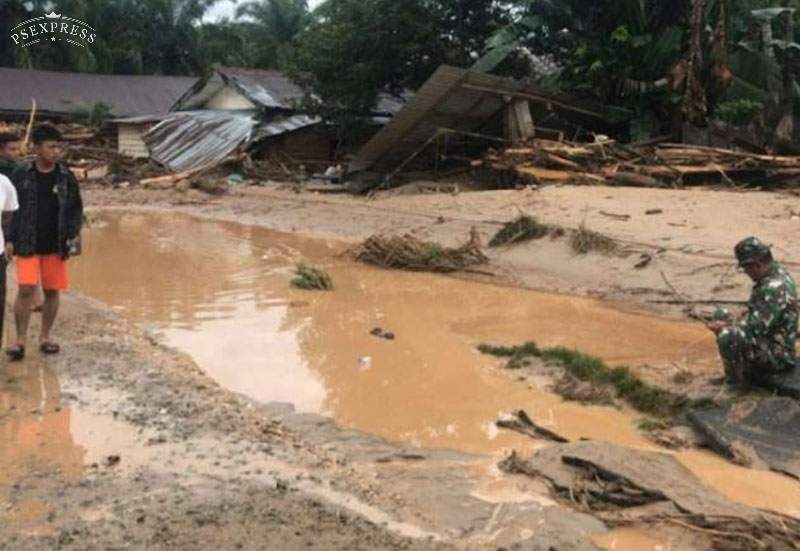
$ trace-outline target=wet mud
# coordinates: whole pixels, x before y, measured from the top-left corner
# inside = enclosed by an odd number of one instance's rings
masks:
[[[107,496],[80,510],[79,525],[87,528],[73,542],[75,550],[92,537],[112,545],[127,541],[147,542],[151,536],[115,528],[93,533],[97,526],[114,527],[121,510],[157,516],[148,491],[161,480],[177,478],[175,512],[158,520],[173,531],[154,539],[153,549],[189,549],[196,522],[184,524],[180,515],[199,509],[232,526],[217,545],[232,549],[242,530],[261,530],[248,520],[248,507],[291,524],[315,511],[330,530],[329,548],[372,540],[374,549],[447,548],[446,540],[456,538],[475,550],[542,540],[586,549],[592,539],[603,548],[629,549],[641,534],[606,532],[600,521],[556,505],[544,484],[502,476],[494,466],[497,458],[512,448],[525,452],[543,443],[495,429],[494,421],[505,412],[524,408],[535,421],[573,439],[592,438],[646,450],[655,447],[636,430],[637,413],[613,408],[566,403],[540,387],[540,381],[498,369],[499,362],[474,351],[478,343],[516,344],[531,339],[544,346],[569,346],[633,368],[706,372],[717,365],[713,342],[705,330],[693,324],[653,318],[593,300],[564,297],[428,275],[386,271],[355,265],[343,253],[347,247],[338,241],[304,238],[253,227],[164,213],[98,212],[85,236],[85,254],[71,265],[75,290],[111,306],[115,312],[147,329],[148,346],[100,317],[67,337],[81,349],[64,353],[56,367],[33,358],[6,371],[0,390],[0,468],[0,519],[14,526],[16,538],[29,534],[55,542],[75,517],[49,496],[61,491],[72,502],[89,501],[87,479],[118,495],[121,483],[138,485],[123,507]],[[784,476],[741,469],[705,452],[678,453],[679,462],[731,500],[796,515],[800,485]],[[258,418],[263,403],[292,402],[299,413],[272,405],[268,416],[318,450],[300,462],[270,445],[242,443],[242,434],[271,436]],[[296,263],[302,260],[323,267],[333,276],[334,292],[301,292],[288,286]],[[232,399],[197,377],[185,361],[178,362],[169,376],[162,375],[171,353],[151,343],[164,344],[186,354],[214,381],[249,400]],[[132,389],[127,406],[103,388]],[[239,443],[207,434],[210,426],[220,434],[238,434]],[[274,530],[299,550],[308,542]],[[340,530],[341,510],[359,529]],[[353,516],[389,530],[386,534],[352,520]],[[394,340],[370,334],[375,327],[394,334]],[[435,448],[490,456],[449,455]],[[275,509],[275,502],[289,511],[284,519]],[[48,476],[57,481],[56,486],[39,485]],[[105,373],[105,360],[117,366]],[[68,378],[68,392],[58,388]],[[673,541],[659,533],[659,542]]]

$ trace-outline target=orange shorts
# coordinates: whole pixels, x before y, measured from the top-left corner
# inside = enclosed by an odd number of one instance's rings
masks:
[[[43,290],[66,290],[69,285],[69,279],[66,261],[58,254],[47,255],[19,256],[15,257],[17,281],[18,285],[36,286],[41,282]]]

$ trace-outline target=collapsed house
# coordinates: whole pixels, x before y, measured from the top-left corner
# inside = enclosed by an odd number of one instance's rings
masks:
[[[303,113],[304,91],[281,72],[273,70],[247,69],[220,66],[207,78],[199,81],[182,95],[171,107],[169,113],[119,119],[119,124],[137,128],[143,144],[153,159],[175,171],[194,171],[216,165],[240,147],[247,149],[255,158],[275,157],[295,165],[301,163],[326,165],[335,160],[338,145],[335,136],[320,118]],[[370,114],[373,125],[382,125],[403,107],[403,99],[383,94],[374,112]]]
[[[604,106],[548,91],[528,82],[442,65],[397,115],[357,152],[349,167],[349,174],[355,174],[361,188],[366,189],[391,180],[402,173],[424,170],[437,172],[462,168],[481,155],[490,144],[508,144],[535,137],[554,139],[589,140],[596,134],[626,138],[628,131],[628,113],[614,112]]]

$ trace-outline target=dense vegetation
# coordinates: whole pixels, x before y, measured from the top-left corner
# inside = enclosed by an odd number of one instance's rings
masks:
[[[127,74],[204,74],[214,63],[284,69],[310,91],[322,113],[363,112],[374,104],[378,90],[398,92],[418,87],[442,62],[535,79],[538,83],[602,100],[606,104],[625,107],[634,113],[634,137],[663,134],[673,128],[676,118],[704,125],[710,118],[770,134],[770,142],[791,139],[793,115],[800,101],[797,77],[800,47],[795,40],[794,9],[800,0],[501,0],[326,0],[310,11],[307,0],[239,0],[235,20],[208,21],[204,17],[217,0],[4,0],[0,5],[0,30],[6,38],[11,27],[30,16],[51,8],[83,20],[99,31],[99,42],[89,50],[43,46],[20,50],[5,38],[0,53],[0,65]]]

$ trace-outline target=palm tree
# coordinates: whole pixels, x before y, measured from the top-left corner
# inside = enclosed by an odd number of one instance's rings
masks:
[[[237,16],[251,19],[258,24],[262,25],[271,38],[279,45],[287,44],[306,26],[310,19],[310,15],[307,0],[251,0],[237,7]]]

